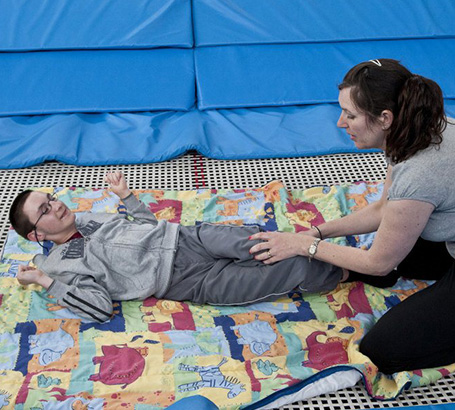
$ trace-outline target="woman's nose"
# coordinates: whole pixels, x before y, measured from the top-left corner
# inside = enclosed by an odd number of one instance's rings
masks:
[[[337,122],[337,126],[341,128],[346,128],[347,126],[347,124],[344,118],[343,113],[341,113]]]

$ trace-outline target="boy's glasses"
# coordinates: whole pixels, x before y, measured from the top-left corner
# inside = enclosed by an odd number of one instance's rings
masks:
[[[39,222],[42,217],[47,214],[52,210],[52,207],[51,202],[54,202],[58,200],[57,196],[54,192],[51,196],[51,194],[47,194],[47,202],[45,202],[38,208],[41,212],[41,214],[38,218],[33,226],[32,231],[34,231],[35,232],[35,236],[39,245],[44,248],[44,247],[39,241],[37,237],[37,231],[36,231],[38,222]]]

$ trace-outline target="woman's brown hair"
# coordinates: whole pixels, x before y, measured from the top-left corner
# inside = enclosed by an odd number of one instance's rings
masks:
[[[356,107],[366,114],[368,123],[375,122],[384,110],[390,110],[395,116],[386,139],[386,155],[395,163],[401,162],[411,157],[419,151],[433,145],[439,145],[442,141],[442,134],[447,125],[447,119],[445,115],[442,90],[436,82],[422,76],[413,74],[396,60],[390,59],[380,59],[361,63],[350,69],[339,86],[339,90],[351,87],[351,98]]]

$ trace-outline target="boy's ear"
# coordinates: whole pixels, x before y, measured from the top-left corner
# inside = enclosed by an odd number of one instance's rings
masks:
[[[42,241],[44,239],[44,235],[38,232],[37,233],[35,229],[27,234],[27,239],[34,242]]]

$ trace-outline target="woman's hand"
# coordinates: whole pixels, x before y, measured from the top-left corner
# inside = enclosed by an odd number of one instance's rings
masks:
[[[114,192],[121,199],[125,198],[131,194],[131,192],[127,185],[126,180],[122,172],[118,171],[114,172],[109,172],[105,177],[106,184],[107,182],[112,192]]]
[[[271,264],[281,260],[300,255],[306,256],[307,255],[306,251],[313,241],[314,240],[313,236],[307,235],[301,235],[293,233],[281,232],[261,232],[251,236],[249,240],[262,240],[263,242],[255,245],[250,249],[250,253],[255,254],[255,259],[263,261],[266,264]]]

